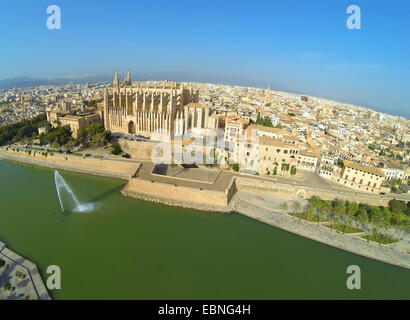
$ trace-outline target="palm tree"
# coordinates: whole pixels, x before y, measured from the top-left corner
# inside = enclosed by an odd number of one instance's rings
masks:
[[[318,208],[317,208],[315,213],[316,213],[318,225],[319,225],[320,219],[320,218],[326,210],[326,205],[324,201],[320,201]]]
[[[301,208],[301,205],[299,201],[296,200],[294,203],[293,208],[294,206],[294,212],[295,214],[297,210],[298,212]]]
[[[306,220],[311,221],[313,216],[315,213],[315,209],[312,207],[310,205],[306,211]]]
[[[356,202],[348,202],[346,208],[346,213],[350,223],[355,216],[355,215],[359,208],[359,204]]]
[[[399,210],[394,210],[390,220],[391,224],[394,228],[400,239],[402,240],[404,238],[401,236],[401,232],[403,229],[404,224],[405,226],[406,216]]]
[[[340,203],[337,203],[334,209],[334,212],[336,216],[340,220],[342,220],[342,217],[344,217],[346,211],[346,207]],[[345,230],[345,224],[343,224],[343,234]]]
[[[283,212],[285,213],[288,209],[288,205],[285,201],[280,207]]]

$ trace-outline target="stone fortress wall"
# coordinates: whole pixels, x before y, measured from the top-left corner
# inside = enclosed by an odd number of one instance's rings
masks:
[[[33,152],[30,155],[22,150],[18,152],[14,151],[10,148],[0,148],[0,156],[5,159],[53,168],[77,172],[97,175],[123,179],[129,179],[137,172],[140,165],[139,163],[124,160],[120,161],[80,156],[55,153],[51,156],[49,153],[47,157],[41,154],[41,151]]]
[[[130,179],[129,183],[124,188],[121,192],[125,195],[137,198],[144,200],[156,202],[174,206],[197,209],[199,210],[217,212],[229,212],[228,205],[228,199],[232,196],[232,192],[225,191],[208,190],[199,188],[195,188],[159,182],[153,182],[149,180],[137,179]]]
[[[127,140],[122,138],[120,139],[114,139],[113,143],[118,143],[123,151],[129,154],[130,154],[133,159],[146,160],[151,160],[151,156],[153,149],[157,144],[156,142],[148,141],[137,141]]]

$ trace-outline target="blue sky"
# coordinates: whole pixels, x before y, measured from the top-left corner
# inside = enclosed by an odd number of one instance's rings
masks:
[[[167,72],[201,76],[218,80],[226,78],[247,80],[249,84],[268,85],[273,89],[302,93],[342,100],[409,117],[410,71],[410,1],[352,0],[333,0],[241,1],[237,0],[177,1],[146,0],[124,1],[73,0],[67,1],[17,0],[2,2],[0,14],[1,45],[0,50],[0,79],[22,76],[50,78],[102,74],[110,74],[117,70],[122,73],[129,70],[136,73]],[[62,17],[62,30],[48,30],[46,26],[46,8],[53,4],[60,5]],[[347,8],[351,3],[361,7],[362,30],[350,30],[346,28]]]

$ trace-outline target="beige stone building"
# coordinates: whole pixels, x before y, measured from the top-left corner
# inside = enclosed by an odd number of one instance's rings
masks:
[[[303,170],[313,172],[315,171],[318,165],[319,158],[318,157],[314,152],[306,150],[300,150],[298,157],[298,159],[297,168]]]
[[[276,167],[276,175],[288,175],[292,166],[297,167],[297,158],[300,152],[299,148],[292,144],[286,143],[281,139],[276,139],[268,137],[259,136],[259,166],[258,170],[259,174],[264,175],[274,174]],[[289,166],[289,170],[282,170],[282,164]]]
[[[224,139],[226,142],[239,143],[240,137],[241,135],[245,134],[245,130],[249,125],[249,120],[243,119],[236,116],[229,116],[231,117],[226,117],[224,120],[225,124]]]
[[[73,138],[77,138],[79,130],[85,129],[90,125],[94,123],[102,123],[103,116],[102,114],[102,110],[94,108],[90,109],[71,109],[70,107],[70,111],[66,111],[58,109],[46,112],[47,120],[53,127],[69,125],[71,129]]]
[[[352,161],[344,160],[344,166],[340,172],[340,176],[334,178],[334,181],[344,185],[351,188],[366,192],[378,193],[380,192],[380,188],[385,176],[382,170],[378,168],[369,167]]]

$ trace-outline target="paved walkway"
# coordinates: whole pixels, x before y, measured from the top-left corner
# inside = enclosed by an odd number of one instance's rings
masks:
[[[31,300],[51,300],[48,292],[39,273],[36,265],[30,261],[20,256],[4,246],[0,250],[0,258],[6,261],[8,268],[6,269],[0,269],[0,284],[1,286],[0,299],[15,300],[21,300],[27,297]],[[10,281],[11,285],[15,288],[13,292],[9,292],[4,290],[3,286],[6,281]],[[17,270],[25,275],[24,280],[19,280],[15,274]]]

